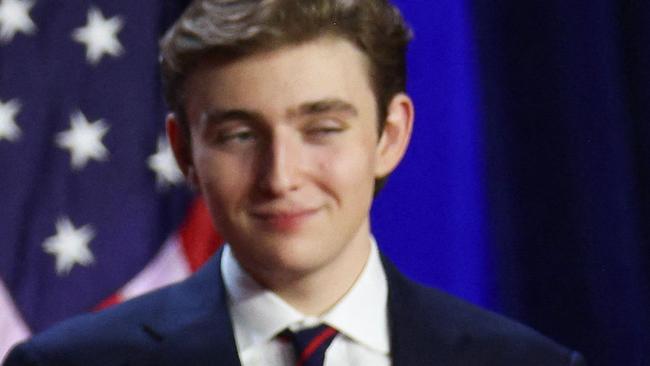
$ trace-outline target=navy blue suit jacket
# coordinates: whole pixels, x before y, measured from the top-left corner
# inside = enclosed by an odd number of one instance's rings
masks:
[[[239,362],[220,269],[221,254],[217,254],[200,270],[189,279],[98,313],[81,316],[65,322],[15,347],[6,360],[5,366],[33,365],[204,365],[239,366]],[[394,266],[384,259],[389,288],[389,308],[392,361],[394,366],[422,366],[426,365],[449,366],[545,366],[584,365],[581,356],[562,347],[532,330],[511,320],[478,308],[444,293],[418,285],[401,275]]]

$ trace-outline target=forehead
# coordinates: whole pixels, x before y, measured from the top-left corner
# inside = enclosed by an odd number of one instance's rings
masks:
[[[209,107],[228,108],[261,109],[270,113],[281,113],[309,101],[336,99],[343,100],[363,108],[369,99],[374,101],[368,69],[368,60],[364,53],[351,43],[341,38],[323,37],[307,42],[256,53],[228,61],[219,60],[216,56],[202,60],[190,74],[185,84],[186,106],[190,120]]]

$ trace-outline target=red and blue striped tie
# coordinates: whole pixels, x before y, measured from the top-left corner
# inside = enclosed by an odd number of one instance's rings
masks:
[[[294,333],[287,329],[282,335],[292,342],[296,356],[296,366],[323,366],[325,352],[333,340],[337,333],[335,329],[326,325],[321,325],[317,327],[305,329]]]

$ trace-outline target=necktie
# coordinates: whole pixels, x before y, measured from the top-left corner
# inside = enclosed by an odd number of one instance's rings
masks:
[[[306,329],[296,332],[292,332],[287,329],[282,335],[292,342],[296,356],[296,366],[323,366],[325,352],[338,332],[335,329],[326,325],[321,325],[316,327]]]

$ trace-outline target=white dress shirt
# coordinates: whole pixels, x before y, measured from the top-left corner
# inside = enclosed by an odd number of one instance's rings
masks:
[[[221,268],[228,299],[228,306],[232,320],[238,353],[242,366],[294,366],[295,358],[291,343],[274,337],[286,328],[296,331],[323,323],[332,326],[339,332],[326,352],[324,366],[387,366],[391,365],[388,322],[387,315],[387,282],[376,244],[373,238],[370,254],[364,269],[355,284],[333,308],[318,318],[304,315],[284,301],[276,294],[260,285],[240,266],[227,244],[224,250],[221,263]]]

